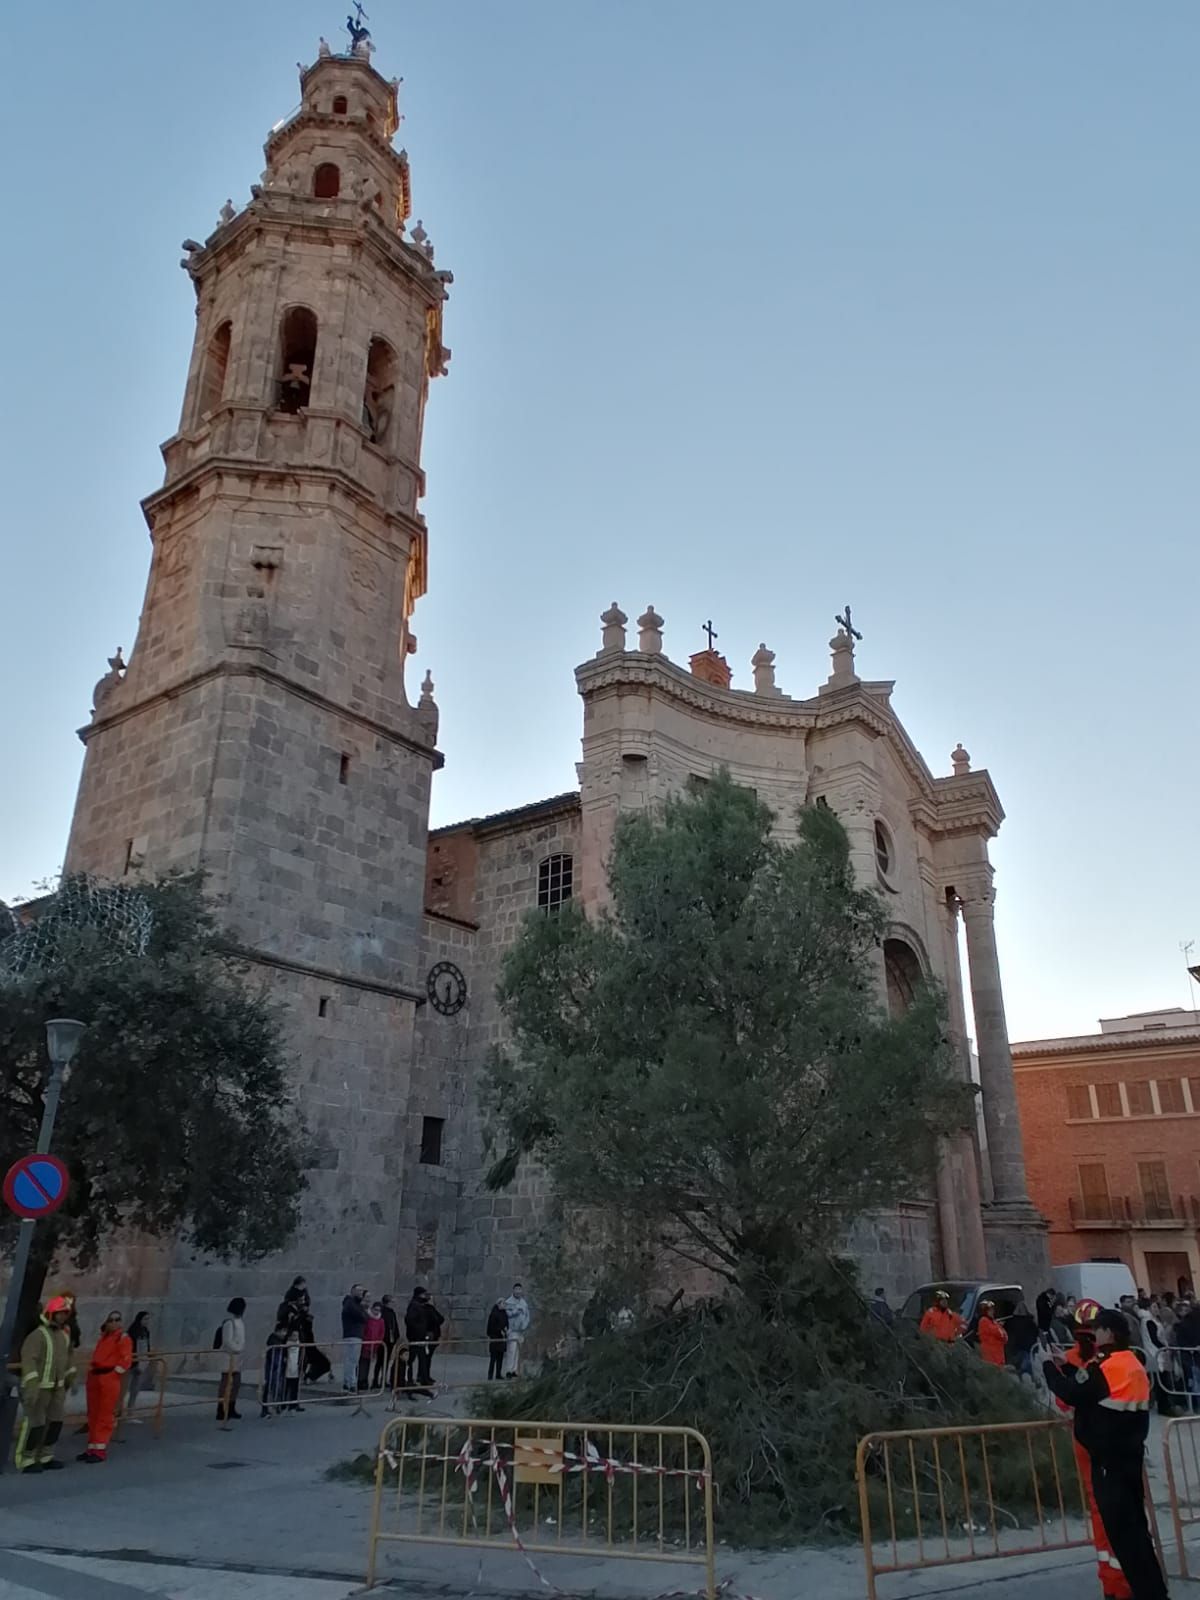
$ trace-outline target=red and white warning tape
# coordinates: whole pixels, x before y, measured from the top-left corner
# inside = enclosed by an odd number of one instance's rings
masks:
[[[475,1494],[477,1474],[481,1469],[493,1474],[512,1541],[539,1584],[551,1593],[564,1598],[566,1593],[550,1582],[532,1560],[519,1532],[509,1472],[506,1468],[503,1451],[515,1456],[517,1446],[501,1441],[487,1441],[487,1454],[479,1455],[473,1449],[469,1438],[455,1455],[432,1455],[414,1451],[395,1452],[385,1449],[381,1452],[391,1470],[400,1471],[405,1460],[428,1463],[453,1462],[463,1477],[469,1502]],[[563,1473],[602,1473],[610,1484],[618,1474],[693,1478],[700,1492],[710,1476],[706,1469],[670,1468],[603,1457],[590,1440],[585,1438],[585,1455],[530,1441],[521,1441],[520,1455],[543,1454],[551,1457],[547,1470]],[[663,1591],[652,1600],[694,1600],[707,1594],[706,1589]],[[732,1579],[726,1579],[715,1588],[720,1600],[757,1600],[754,1596],[732,1594]]]

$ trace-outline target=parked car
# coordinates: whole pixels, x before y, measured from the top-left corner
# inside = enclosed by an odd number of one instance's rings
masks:
[[[1002,1321],[1013,1313],[1024,1294],[1022,1286],[997,1280],[985,1279],[981,1280],[944,1280],[923,1285],[912,1292],[906,1300],[900,1312],[900,1320],[918,1323],[938,1292],[943,1291],[949,1295],[951,1307],[960,1314],[969,1326],[981,1301],[988,1299],[994,1301],[996,1318]]]

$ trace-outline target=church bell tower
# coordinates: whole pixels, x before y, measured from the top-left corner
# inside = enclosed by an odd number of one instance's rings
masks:
[[[203,869],[230,936],[287,1003],[300,1104],[316,1138],[319,1168],[311,1176],[302,1265],[319,1297],[343,1293],[351,1274],[381,1284],[393,1281],[422,911],[427,814],[438,717],[429,689],[412,705],[404,687],[412,611],[427,582],[420,454],[428,382],[446,368],[441,316],[451,274],[437,270],[423,226],[412,229],[408,156],[395,148],[398,86],[372,67],[370,39],[358,28],[345,55],[322,43],[318,60],[301,73],[301,107],[269,132],[263,176],[243,210],[227,203],[214,233],[183,248],[196,295],[196,332],[178,432],[164,445],[165,483],[143,503],[153,550],[136,647],[98,683],[66,866],[117,880],[174,867]],[[172,1264],[171,1305],[184,1307],[179,1337],[207,1326],[211,1299],[264,1281],[178,1259]]]

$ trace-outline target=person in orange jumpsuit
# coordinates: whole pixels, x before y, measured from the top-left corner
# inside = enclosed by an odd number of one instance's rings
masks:
[[[1132,1590],[1113,1553],[1094,1494],[1091,1457],[1076,1437],[1073,1442],[1078,1474],[1086,1495],[1096,1552],[1100,1585],[1106,1600],[1132,1600]],[[1076,1373],[1085,1371],[1097,1356],[1092,1325],[1102,1308],[1096,1300],[1084,1299],[1077,1304],[1074,1322],[1075,1342],[1062,1358],[1062,1364]],[[1056,1395],[1055,1403],[1064,1414],[1072,1409]]]
[[[976,1329],[981,1357],[986,1363],[1002,1368],[1006,1363],[1007,1332],[995,1317],[995,1303],[990,1300],[980,1301],[978,1322]]]
[[[937,1291],[933,1302],[922,1316],[919,1326],[919,1331],[941,1342],[952,1343],[961,1336],[965,1328],[964,1319],[951,1309],[949,1294],[945,1291]]]
[[[76,1459],[89,1464],[101,1463],[107,1459],[107,1448],[115,1427],[123,1377],[131,1368],[133,1356],[131,1340],[124,1331],[121,1314],[113,1311],[102,1325],[100,1337],[89,1363],[86,1385],[88,1427],[88,1446]]]

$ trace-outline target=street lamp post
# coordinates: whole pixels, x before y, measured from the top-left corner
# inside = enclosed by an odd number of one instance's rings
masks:
[[[27,1217],[21,1223],[3,1318],[0,1324],[0,1474],[5,1470],[11,1444],[16,1407],[12,1376],[8,1370],[17,1315],[27,1270],[36,1221]],[[49,1152],[62,1089],[68,1077],[71,1064],[86,1024],[70,1019],[54,1019],[46,1023],[47,1051],[50,1061],[50,1074],[46,1089],[36,1154],[45,1154]]]

